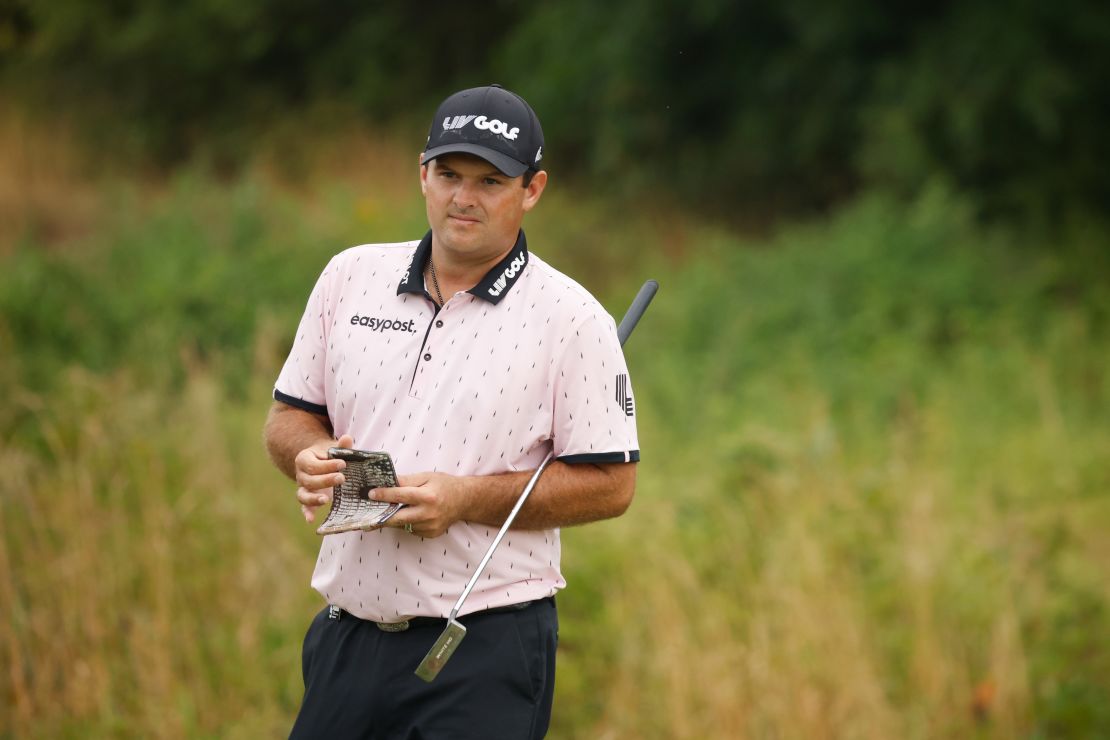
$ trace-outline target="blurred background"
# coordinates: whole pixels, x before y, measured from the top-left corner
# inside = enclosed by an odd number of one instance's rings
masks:
[[[320,598],[307,586],[319,541],[263,452],[260,429],[308,292],[330,256],[351,244],[420,238],[426,227],[415,166],[436,104],[453,90],[496,81],[528,98],[544,123],[550,187],[526,225],[533,250],[587,286],[618,318],[644,278],[659,278],[662,292],[626,349],[637,397],[642,452],[637,500],[624,518],[565,531],[559,675],[552,738],[1092,738],[1110,734],[1110,8],[1098,0],[921,2],[677,0],[453,3],[0,0],[0,624],[0,737],[283,738],[300,703],[300,641]]]

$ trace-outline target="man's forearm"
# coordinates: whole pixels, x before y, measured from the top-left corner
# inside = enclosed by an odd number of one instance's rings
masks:
[[[296,480],[294,461],[298,453],[305,449],[334,439],[333,432],[327,417],[314,414],[276,401],[271,408],[264,427],[264,439],[269,456],[277,468],[289,478]]]
[[[620,516],[628,507],[634,494],[636,463],[592,464],[566,464],[555,460],[545,470],[514,523],[513,529],[545,529],[575,525]],[[532,471],[497,475],[460,478],[461,494],[464,498],[462,519],[498,527],[503,523],[532,475]]]

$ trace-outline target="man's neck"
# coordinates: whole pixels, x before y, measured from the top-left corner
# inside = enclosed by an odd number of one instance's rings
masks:
[[[474,260],[459,259],[446,251],[438,247],[433,234],[431,254],[429,260],[435,266],[436,276],[444,298],[448,300],[457,292],[469,290],[479,283],[493,267],[503,260],[515,246],[515,241],[491,258]],[[430,273],[430,265],[425,265],[425,275]]]

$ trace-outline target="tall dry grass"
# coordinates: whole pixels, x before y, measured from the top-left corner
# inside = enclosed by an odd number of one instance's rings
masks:
[[[556,723],[560,737],[649,738],[883,738],[1096,736],[1099,720],[1076,707],[1051,706],[1055,690],[1080,669],[1105,688],[1110,559],[1104,535],[1110,522],[1106,454],[1110,447],[1110,428],[1061,414],[1071,390],[1043,370],[1059,361],[1015,348],[1006,404],[1030,401],[1034,409],[1026,423],[1006,428],[976,418],[965,403],[985,388],[942,381],[929,402],[905,405],[896,421],[867,440],[848,442],[822,394],[804,386],[776,399],[782,403],[779,429],[738,417],[727,427],[715,425],[712,411],[697,407],[714,433],[699,437],[696,449],[678,447],[664,419],[651,424],[636,505],[621,521],[567,533],[565,548],[571,571],[569,597],[593,622],[572,624],[564,644],[576,674],[560,684],[560,702],[589,706],[598,718],[587,727]],[[1087,652],[1065,658],[1056,652],[1074,640]],[[574,591],[585,578],[598,581],[579,603]],[[651,403],[640,390],[641,408],[649,416]]]
[[[1075,540],[1066,555],[1087,579],[1110,565],[1101,534],[1110,514],[1105,498],[1007,509],[992,502],[991,486],[1019,479],[1050,455],[1062,471],[1085,469],[1110,440],[1058,435],[1048,424],[996,439],[997,461],[1029,459],[1023,470],[999,470],[969,489],[950,474],[951,447],[961,439],[959,415],[938,401],[897,425],[883,457],[841,448],[820,394],[802,391],[784,413],[798,428],[775,430],[743,423],[707,446],[644,461],[637,503],[623,519],[565,533],[570,587],[563,600],[563,635],[554,737],[649,738],[762,738],[1019,737],[1032,731],[1036,676],[1029,665],[1028,622],[1061,597],[1040,557],[1045,527],[1064,526]],[[8,707],[2,729],[15,737],[259,737],[285,734],[300,697],[298,640],[318,601],[307,587],[316,538],[298,520],[287,483],[267,466],[257,434],[266,399],[229,402],[211,374],[196,369],[174,398],[146,392],[122,374],[106,379],[71,370],[64,398],[17,397],[14,404],[37,414],[44,447],[5,445],[0,486],[0,610],[8,616],[0,643],[0,693]],[[648,445],[665,437],[642,397]],[[744,457],[743,450],[762,450],[766,460]]]
[[[65,396],[47,400],[24,394],[13,402],[36,415],[44,448],[6,444],[0,455],[0,507],[4,536],[0,554],[0,612],[8,616],[0,632],[0,695],[6,704],[0,735],[19,737],[270,737],[284,734],[300,697],[298,638],[315,603],[306,585],[313,561],[311,536],[297,529],[285,486],[260,453],[258,408],[232,407],[212,376],[198,371],[172,398],[142,389],[122,374],[104,379],[75,370],[68,372]]]

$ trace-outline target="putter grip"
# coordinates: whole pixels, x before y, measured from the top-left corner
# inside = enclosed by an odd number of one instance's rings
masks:
[[[639,291],[619,325],[617,331],[619,342],[623,346],[637,324],[658,290],[659,286],[658,282],[654,280],[647,280]]]

